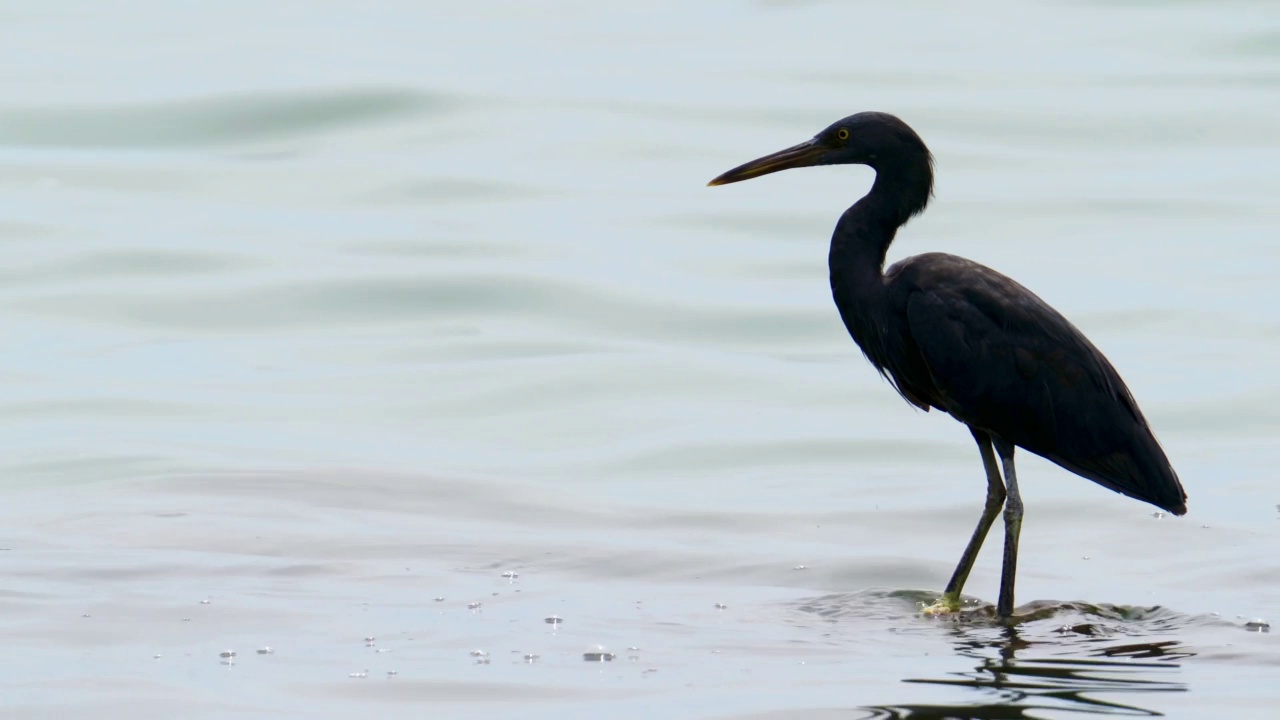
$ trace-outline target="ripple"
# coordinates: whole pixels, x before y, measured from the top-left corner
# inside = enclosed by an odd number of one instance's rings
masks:
[[[76,281],[76,286],[81,286],[86,281],[107,281],[125,278],[153,278],[166,279],[176,276],[215,274],[250,267],[257,264],[248,258],[222,253],[173,250],[134,249],[86,253],[40,266],[18,269],[3,275],[5,284],[10,286],[22,284],[34,285],[63,283],[67,281]]]
[[[914,618],[925,622],[976,627],[1034,626],[1060,633],[1092,636],[1121,634],[1134,635],[1170,632],[1194,625],[1208,624],[1226,626],[1231,624],[1211,615],[1187,615],[1159,606],[1148,607],[1074,601],[1033,600],[1016,608],[1010,621],[996,617],[994,605],[968,596],[964,597],[965,611],[955,616],[939,618],[924,618],[918,610],[940,598],[939,593],[930,591],[872,589],[853,592],[832,594],[787,604],[796,610],[832,621],[871,618],[888,620]]]
[[[692,306],[616,292],[603,287],[527,275],[474,274],[463,276],[386,275],[370,277],[335,277],[288,285],[278,284],[228,291],[201,292],[186,287],[179,303],[169,293],[66,293],[27,297],[14,305],[36,312],[88,320],[219,333],[223,331],[316,326],[391,325],[410,319],[465,320],[478,321],[499,316],[532,320],[626,338],[654,337],[738,344],[767,340],[772,344],[828,337],[832,325],[827,308],[780,309],[775,306]]]
[[[786,238],[802,238],[806,245],[813,245],[812,238],[823,236],[834,222],[833,218],[817,217],[810,213],[755,213],[707,213],[665,216],[654,218],[653,223],[711,231],[719,233],[728,232],[755,237],[762,237],[784,242]]]
[[[976,609],[953,620],[922,619],[918,607],[937,598],[937,593],[896,590],[874,590],[823,596],[790,604],[790,608],[837,623],[869,618],[913,623],[895,631],[946,636],[956,655],[974,664],[969,668],[940,676],[903,678],[904,683],[976,690],[973,703],[926,704],[912,703],[863,706],[864,719],[972,718],[977,719],[1039,718],[1047,711],[1149,716],[1161,714],[1141,706],[1149,693],[1186,692],[1190,687],[1177,676],[1181,662],[1198,654],[1175,637],[1179,632],[1196,626],[1222,628],[1230,624],[1212,616],[1187,615],[1165,608],[1078,602],[1036,601],[1017,608],[1013,622],[1000,621],[989,604],[973,602]]]
[[[154,148],[247,143],[325,131],[425,112],[445,112],[458,102],[452,98],[399,89],[352,89],[340,90],[232,94],[167,102],[112,105],[12,108],[0,112],[0,137],[5,145],[75,147],[117,147]]]
[[[477,203],[490,203],[496,201],[508,202],[533,199],[546,196],[546,192],[532,186],[501,182],[456,178],[431,178],[389,185],[367,194],[364,199],[373,202],[398,203],[411,202],[444,203],[472,202]]]
[[[968,454],[950,445],[920,441],[885,439],[862,440],[841,438],[781,440],[756,442],[749,445],[733,442],[716,442],[671,444],[640,453],[612,459],[609,466],[615,470],[643,471],[656,474],[675,473],[729,468],[794,466],[798,461],[810,461],[819,458],[855,466],[879,462],[934,464],[941,460],[962,460],[968,458]]]
[[[158,400],[147,400],[124,397],[79,397],[75,398],[53,399],[25,402],[13,402],[0,406],[0,419],[31,421],[41,419],[56,418],[73,419],[84,416],[98,414],[120,418],[190,418],[200,416],[200,411],[192,404]]]

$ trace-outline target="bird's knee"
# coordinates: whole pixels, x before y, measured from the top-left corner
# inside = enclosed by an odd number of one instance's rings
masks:
[[[1005,496],[1003,492],[999,493],[1000,494],[989,493],[986,500],[985,507],[987,513],[992,514],[996,513],[1000,511],[1005,502]]]

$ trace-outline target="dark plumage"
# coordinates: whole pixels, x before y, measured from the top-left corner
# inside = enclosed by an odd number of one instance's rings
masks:
[[[958,609],[960,591],[995,515],[1005,505],[1006,547],[998,614],[1012,614],[1014,576],[1022,509],[1013,461],[1014,446],[1024,448],[1107,488],[1182,516],[1187,495],[1123,380],[1102,353],[1062,315],[1016,281],[971,260],[938,252],[909,257],[883,271],[886,253],[899,227],[925,208],[932,194],[933,160],[921,137],[894,115],[868,112],[850,116],[828,127],[811,140],[728,171],[709,183],[716,186],[794,167],[862,163],[877,171],[872,189],[841,216],[832,237],[828,263],[834,301],[849,332],[867,358],[908,402],[926,411],[934,407],[968,425],[978,444],[988,476],[987,508],[936,611]],[[996,468],[993,447],[1003,463],[1004,478]]]

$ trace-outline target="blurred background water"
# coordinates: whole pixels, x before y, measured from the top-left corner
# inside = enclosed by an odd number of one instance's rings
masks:
[[[1272,717],[1278,637],[1248,622],[1278,615],[1280,294],[1275,191],[1280,178],[1280,7],[1264,2],[943,2],[457,3],[94,3],[53,0],[0,7],[0,193],[0,630],[10,663],[0,683],[0,717],[418,717],[1014,718],[1099,714]],[[1025,454],[1020,465],[1026,505],[1018,598],[1043,610],[1020,627],[925,621],[913,609],[944,585],[980,510],[985,485],[970,435],[948,417],[912,411],[868,367],[840,324],[827,287],[826,242],[838,214],[871,184],[869,169],[817,168],[712,191],[704,182],[731,166],[806,138],[837,118],[867,108],[894,112],[918,129],[938,158],[937,198],[900,236],[890,259],[937,249],[968,256],[1017,278],[1071,318],[1110,356],[1140,401],[1188,488],[1190,515],[1173,520]],[[994,601],[1000,554],[987,548],[966,590]]]

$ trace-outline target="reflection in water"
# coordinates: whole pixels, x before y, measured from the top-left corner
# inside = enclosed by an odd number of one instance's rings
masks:
[[[1163,713],[1143,708],[1142,696],[1149,693],[1187,692],[1187,685],[1175,679],[1181,659],[1195,655],[1167,635],[1198,620],[1161,608],[1144,608],[1076,603],[1034,603],[1020,608],[1011,626],[995,620],[990,608],[982,605],[959,620],[941,621],[959,656],[976,662],[970,670],[956,672],[942,678],[904,678],[906,683],[972,688],[978,695],[971,703],[886,705],[862,708],[867,719],[998,720],[1055,717],[1072,714],[1154,717]],[[828,597],[805,605],[804,610],[831,618],[881,603],[867,603],[867,593],[857,599]],[[896,592],[880,597],[911,601],[918,606],[933,600],[924,594]]]
[[[983,693],[983,701],[965,705],[903,705],[872,708],[870,718],[897,718],[919,720],[934,718],[967,718],[989,720],[1044,717],[1042,711],[1066,711],[1085,714],[1147,716],[1162,715],[1134,704],[1102,699],[1104,695],[1187,691],[1185,684],[1159,677],[1180,667],[1170,660],[1188,656],[1175,641],[1128,644],[1098,648],[1094,655],[1115,658],[1159,658],[1158,662],[1141,662],[1133,659],[1057,658],[1039,656],[1018,658],[1017,653],[1039,644],[1027,641],[1016,627],[1001,628],[1003,638],[991,641],[964,638],[961,631],[956,647],[961,656],[979,660],[972,671],[955,673],[953,678],[937,679],[908,678],[906,682],[971,687]]]

